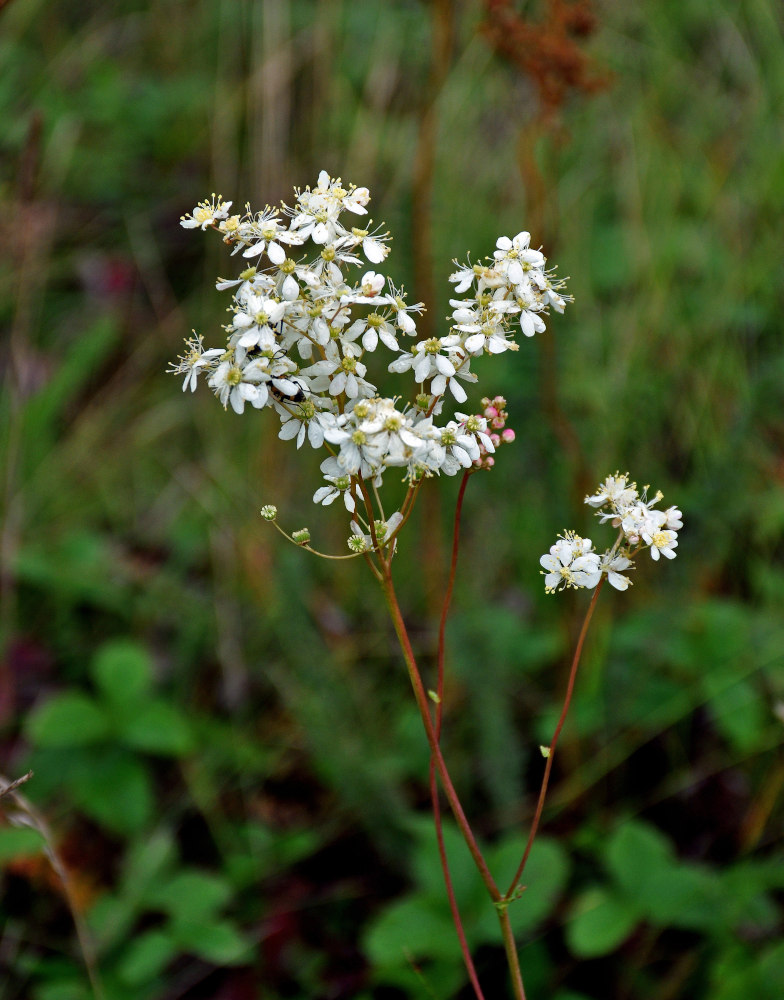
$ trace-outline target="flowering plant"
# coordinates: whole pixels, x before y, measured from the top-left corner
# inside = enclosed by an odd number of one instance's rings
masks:
[[[340,497],[347,513],[349,554],[330,558],[363,558],[381,587],[401,646],[431,752],[431,800],[445,884],[468,975],[477,998],[483,997],[458,912],[442,832],[437,778],[498,914],[515,996],[524,1000],[525,993],[507,907],[521,892],[520,882],[540,821],[557,741],[567,714],[584,641],[599,592],[605,580],[621,592],[631,584],[627,574],[642,551],[673,559],[682,522],[679,508],[657,509],[663,494],[639,490],[626,474],[609,476],[586,501],[619,532],[613,545],[600,555],[591,540],[566,530],[540,560],[549,594],[569,587],[594,590],[576,648],[562,711],[549,747],[542,747],[545,764],[539,796],[525,851],[508,889],[502,891],[488,867],[470,826],[440,749],[445,656],[445,627],[455,576],[462,505],[468,478],[477,471],[493,468],[497,448],[514,440],[503,397],[482,397],[480,412],[443,413],[448,399],[463,407],[477,376],[470,370],[473,358],[518,350],[517,329],[527,338],[543,332],[551,310],[561,313],[572,299],[526,231],[498,239],[492,257],[476,263],[457,264],[449,280],[455,285],[450,326],[443,336],[417,339],[417,320],[424,303],[408,304],[404,291],[376,269],[351,278],[367,265],[382,266],[389,252],[390,234],[369,221],[366,228],[346,224],[344,214],[365,218],[370,192],[321,173],[315,187],[296,191],[295,205],[232,216],[230,203],[214,195],[180,220],[185,228],[215,229],[232,251],[252,263],[235,278],[217,280],[218,290],[233,290],[225,347],[205,349],[201,335],[195,335],[171,370],[184,376],[183,389],[195,390],[201,374],[225,408],[272,410],[280,422],[279,437],[328,452],[321,464],[324,482],[312,496],[316,504],[329,505]],[[435,688],[426,690],[398,602],[391,569],[397,543],[424,483],[431,477],[463,473],[456,503],[451,567],[441,615]],[[381,397],[367,363],[381,346],[391,355],[387,372],[414,377],[409,396]],[[388,469],[400,469],[408,490],[398,510],[385,511],[381,490]],[[290,534],[278,525],[276,507],[267,504],[260,513],[291,541],[315,553],[307,527]]]

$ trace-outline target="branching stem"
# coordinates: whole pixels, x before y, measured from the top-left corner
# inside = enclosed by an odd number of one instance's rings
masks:
[[[602,576],[593,593],[592,598],[585,616],[573,657],[563,707],[552,738],[546,762],[535,813],[528,839],[520,864],[510,885],[504,896],[506,900],[510,900],[519,883],[528,860],[530,852],[537,834],[547,792],[557,743],[569,709],[584,643],[599,595],[606,577]]]

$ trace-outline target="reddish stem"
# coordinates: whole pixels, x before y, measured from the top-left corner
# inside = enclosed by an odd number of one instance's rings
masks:
[[[556,746],[569,709],[584,643],[600,591],[606,578],[603,575],[595,589],[582,626],[573,658],[562,710],[551,741],[535,813],[528,839],[520,864],[510,885],[503,897],[508,901],[517,887],[526,865],[538,830],[549,782]]]
[[[430,712],[429,702],[414,655],[408,634],[397,599],[389,564],[384,563],[382,585],[390,614],[404,657],[417,704],[437,771],[457,824],[483,881],[493,901],[498,902],[502,899],[500,891],[490,872],[469,824],[441,753]]]
[[[434,759],[431,754],[429,779],[433,815],[439,854],[449,904],[467,972],[476,996],[480,1000],[484,998],[465,934],[455,895],[444,841]],[[442,719],[444,686],[445,628],[455,580],[459,542],[459,533],[462,505],[466,487],[470,473],[466,472],[463,477],[457,499],[454,522],[452,556],[449,577],[440,620],[438,651],[437,694],[434,725],[436,740],[440,738]]]

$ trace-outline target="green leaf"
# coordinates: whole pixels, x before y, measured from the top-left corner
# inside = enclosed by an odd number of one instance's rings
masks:
[[[231,887],[224,879],[210,873],[193,870],[180,872],[162,886],[147,894],[146,901],[151,908],[163,910],[176,919],[198,921],[204,918],[210,918],[227,902],[231,895]]]
[[[0,832],[0,864],[21,857],[29,856],[41,853],[45,848],[45,842],[41,834],[36,830],[29,827],[1,827]]]
[[[44,983],[36,987],[34,995],[35,1000],[92,1000],[93,993],[86,984],[83,978],[75,978],[71,979],[59,979]]]
[[[410,824],[418,841],[412,857],[413,873],[416,883],[430,899],[438,903],[444,899],[443,876],[432,818],[418,817]],[[462,835],[454,822],[445,818],[442,825],[443,836],[456,898],[461,908],[469,906],[472,900],[483,898],[484,892],[482,884]]]
[[[727,926],[739,927],[743,925],[747,934],[752,926],[755,930],[755,935],[773,931],[779,920],[778,908],[768,892],[777,887],[777,879],[771,879],[766,863],[749,862],[736,864],[727,870],[718,874],[722,901],[723,923]],[[783,874],[780,863],[779,859],[772,859],[779,870],[776,874],[780,883]]]
[[[759,996],[761,1000],[780,1000],[781,985],[784,981],[784,942],[779,942],[767,948],[762,954],[758,961],[757,967],[762,986]]]
[[[384,967],[410,964],[411,960],[430,957],[454,958],[459,960],[459,944],[448,914],[436,906],[428,899],[420,897],[409,897],[387,907],[372,923],[364,939],[364,950],[373,964]]]
[[[642,900],[653,886],[676,864],[673,850],[669,842],[659,831],[647,824],[632,820],[624,823],[611,837],[607,844],[605,858],[608,869],[618,884],[630,898]]]
[[[143,699],[151,687],[152,679],[152,670],[149,657],[144,647],[130,640],[120,640],[104,644],[95,656],[92,665],[92,675],[97,685],[107,700],[115,706],[132,711],[137,703]]]
[[[159,829],[149,836],[133,842],[129,847],[123,867],[121,882],[123,894],[134,900],[141,900],[147,894],[151,887],[160,881],[165,871],[172,867],[177,855],[176,847],[170,831],[166,829]]]
[[[87,914],[88,923],[96,945],[100,952],[108,949],[122,940],[127,940],[131,935],[131,929],[137,918],[138,912],[132,901],[122,896],[118,896],[107,893],[99,897]]]
[[[101,708],[88,696],[74,691],[56,695],[34,710],[28,721],[27,732],[32,742],[38,746],[63,748],[88,745],[99,741],[107,737],[109,733],[109,721]]]
[[[741,753],[749,753],[759,748],[767,742],[768,719],[770,714],[760,691],[749,680],[742,680],[718,691],[710,697],[709,705],[717,726],[732,747]]]
[[[160,700],[155,700],[141,706],[123,722],[120,734],[123,742],[137,749],[153,754],[177,756],[188,752],[193,746],[191,730],[185,717],[178,709]]]
[[[89,767],[85,768],[73,786],[72,793],[84,812],[112,831],[126,837],[140,832],[149,821],[152,812],[153,796],[149,775],[143,763],[129,753],[118,748],[108,748],[106,752],[94,755]]]
[[[133,986],[141,985],[157,977],[176,956],[180,950],[177,944],[170,935],[160,930],[151,930],[128,943],[117,967],[117,974],[124,983]]]
[[[604,889],[596,887],[584,893],[577,901],[573,918],[566,926],[566,937],[571,950],[576,957],[589,958],[609,954],[628,937],[638,922],[639,918],[633,907],[623,900],[612,895]]]
[[[217,966],[241,964],[251,959],[252,947],[234,924],[227,920],[201,922],[197,920],[180,921],[176,920],[169,925],[171,935],[183,950],[195,955]]]
[[[519,899],[510,904],[509,913],[513,931],[517,935],[530,932],[551,913],[563,889],[569,874],[569,862],[566,853],[556,841],[541,836],[534,843],[521,881],[526,888]],[[505,839],[502,843],[486,853],[489,868],[508,884],[523,855],[526,839],[521,835],[515,835]],[[502,941],[499,922],[491,906],[487,905],[482,908],[480,922],[476,930],[476,939],[485,942],[498,942]]]
[[[726,915],[720,879],[716,873],[707,868],[684,864],[674,866],[663,874],[660,880],[649,887],[646,895],[638,900],[641,911],[654,923],[696,930],[704,930],[726,921]]]

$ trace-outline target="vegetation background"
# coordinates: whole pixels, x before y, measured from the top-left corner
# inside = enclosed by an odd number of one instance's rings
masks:
[[[316,463],[280,443],[266,414],[222,412],[206,389],[186,398],[164,370],[194,326],[212,343],[226,306],[213,281],[233,268],[217,238],[180,229],[178,218],[212,190],[257,208],[315,180],[320,168],[372,189],[374,216],[395,234],[389,272],[430,305],[432,329],[444,329],[451,258],[490,253],[496,237],[528,228],[569,281],[576,304],[517,354],[481,365],[483,392],[505,394],[518,436],[492,473],[471,480],[450,642],[452,672],[445,731],[446,754],[499,869],[509,871],[531,810],[584,594],[545,597],[537,561],[564,525],[598,532],[581,497],[616,467],[658,487],[687,514],[676,562],[641,567],[628,594],[602,594],[525,894],[513,911],[531,1000],[779,1000],[783,994],[784,699],[784,393],[782,213],[784,206],[784,23],[776,0],[461,2],[283,0],[13,0],[0,5],[0,325],[3,332],[0,741],[5,776],[36,772],[23,790],[30,808],[4,799],[0,999],[75,1000],[92,996],[81,952],[91,967],[95,995],[115,1000],[468,997],[427,822],[427,751],[384,609],[355,563],[335,570],[287,546],[257,516],[262,503],[275,502],[291,528],[307,522],[324,549],[345,545],[328,512],[312,507]],[[406,611],[425,661],[432,654],[455,482],[435,483],[397,562]],[[454,847],[457,887],[488,995],[506,996],[501,952],[471,867]]]

